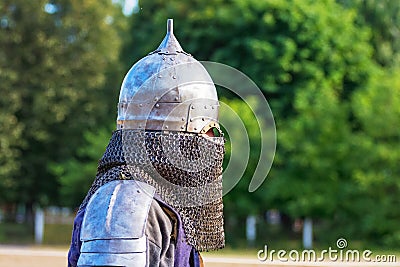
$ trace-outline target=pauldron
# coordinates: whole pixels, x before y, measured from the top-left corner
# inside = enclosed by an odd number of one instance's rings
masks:
[[[147,266],[147,238],[145,234],[145,230],[148,213],[152,202],[155,191],[153,187],[145,183],[133,180],[116,180],[105,184],[98,189],[89,200],[84,217],[80,237],[82,243],[81,250],[81,254],[78,261],[78,266],[123,266],[130,267]]]

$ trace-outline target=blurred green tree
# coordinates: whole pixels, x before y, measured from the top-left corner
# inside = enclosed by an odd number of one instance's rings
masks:
[[[278,126],[278,148],[276,162],[267,182],[252,195],[246,191],[258,157],[260,133],[249,130],[257,127],[252,113],[244,103],[224,91],[225,101],[245,122],[251,147],[249,164],[237,186],[225,197],[227,228],[233,231],[248,214],[260,214],[270,208],[278,208],[293,217],[322,218],[334,225],[338,233],[383,240],[387,244],[399,244],[400,238],[396,223],[400,215],[396,209],[399,203],[399,136],[399,81],[397,77],[399,56],[399,5],[397,1],[343,1],[325,0],[316,2],[311,0],[270,1],[244,0],[141,1],[139,10],[129,18],[130,35],[118,35],[118,30],[124,27],[124,19],[119,8],[108,1],[58,0],[40,1],[5,0],[0,5],[0,87],[4,97],[0,101],[0,148],[0,202],[45,203],[56,202],[60,191],[63,204],[74,206],[79,204],[95,174],[95,167],[109,137],[108,130],[95,130],[108,125],[113,119],[119,84],[125,72],[118,63],[119,48],[124,41],[122,60],[126,70],[139,59],[156,48],[165,32],[165,20],[170,17],[175,19],[175,33],[186,51],[194,54],[197,59],[221,62],[237,68],[253,79],[270,101]],[[234,128],[231,136],[243,134]],[[228,145],[227,156],[232,152]]]
[[[110,78],[106,83],[106,77],[115,76],[120,67],[118,59],[121,44],[118,30],[122,25],[118,18],[122,10],[110,1],[78,0],[31,1],[15,0],[5,0],[0,3],[0,66],[2,101],[7,105],[1,106],[2,112],[1,118],[6,124],[1,130],[2,154],[10,151],[7,162],[2,155],[2,170],[14,170],[13,173],[1,171],[0,193],[7,190],[7,194],[0,194],[0,201],[6,202],[26,203],[29,211],[34,203],[45,205],[58,201],[59,184],[56,178],[47,167],[50,161],[61,162],[74,155],[75,151],[84,143],[82,136],[86,130],[96,128],[100,121],[108,120],[108,114],[111,108],[110,101],[116,98],[117,88],[106,88],[105,86],[115,86]]]
[[[20,166],[19,160],[20,152],[18,148],[24,143],[21,140],[21,132],[23,128],[14,113],[20,108],[21,102],[18,93],[15,92],[12,85],[14,84],[17,76],[16,72],[7,68],[8,63],[4,55],[4,51],[0,48],[0,75],[2,96],[0,99],[0,152],[0,199],[3,201],[10,201],[17,196],[15,191],[17,184],[14,179],[14,175],[16,175]],[[4,31],[0,31],[0,39],[6,38]]]
[[[345,8],[334,0],[314,1],[267,1],[245,0],[180,1],[174,0],[166,2],[157,0],[140,2],[139,12],[131,16],[131,39],[123,49],[127,64],[134,62],[157,46],[164,31],[166,17],[175,18],[175,33],[186,51],[194,54],[197,59],[221,62],[240,69],[257,83],[271,104],[278,126],[278,147],[276,163],[268,181],[252,195],[242,194],[248,180],[244,179],[225,197],[228,217],[248,213],[260,212],[270,207],[278,207],[293,217],[333,218],[341,207],[344,196],[349,197],[344,188],[355,186],[351,170],[358,164],[348,154],[352,148],[353,117],[350,100],[355,92],[369,86],[370,77],[377,69],[372,58],[374,51],[370,44],[371,30],[364,24],[360,23],[355,9]],[[251,171],[245,175],[251,176]]]
[[[398,222],[400,218],[400,212],[398,208],[400,204],[400,153],[399,149],[400,145],[400,78],[398,74],[400,69],[396,68],[390,71],[382,70],[376,72],[369,87],[359,91],[353,96],[352,107],[358,126],[353,137],[352,151],[353,161],[358,165],[352,169],[358,190],[359,197],[353,203],[359,203],[363,201],[365,205],[356,205],[357,209],[353,212],[360,218],[359,231],[365,236],[375,240],[381,244],[393,247],[400,247],[400,232],[398,226]]]
[[[227,140],[224,167],[224,177],[223,181],[224,189],[224,200],[225,206],[224,210],[226,219],[226,232],[236,232],[236,235],[227,235],[227,242],[231,245],[237,241],[238,236],[244,236],[245,230],[245,224],[243,223],[248,215],[257,215],[263,212],[265,208],[263,197],[258,194],[250,197],[248,190],[254,171],[258,163],[261,146],[261,136],[260,127],[263,127],[263,121],[257,121],[254,113],[260,104],[259,99],[255,97],[249,97],[245,100],[239,99],[233,99],[221,98],[220,120]]]
[[[64,206],[75,208],[79,207],[79,206],[86,195],[95,177],[98,161],[103,154],[107,145],[111,135],[111,131],[103,127],[93,131],[87,131],[82,134],[85,142],[77,151],[77,155],[61,163],[54,163],[50,165],[51,172],[59,178],[60,186],[60,204]]]
[[[355,10],[357,15],[357,20],[359,24],[367,26],[371,29],[372,37],[372,42],[374,49],[374,59],[381,65],[386,67],[400,64],[400,1],[384,0],[370,0],[366,1],[362,0],[355,0],[351,1],[341,0],[337,1],[346,7]]]
[[[334,1],[326,0],[317,2],[311,1],[272,1],[240,0],[224,1],[218,0],[206,1],[180,1],[174,0],[166,2],[156,0],[140,2],[139,12],[131,17],[131,39],[124,48],[124,57],[128,65],[155,49],[160,41],[158,36],[163,36],[166,18],[170,17],[175,19],[175,33],[186,51],[194,54],[198,60],[206,60],[224,63],[243,71],[262,89],[270,102],[275,116],[279,118],[289,116],[293,110],[292,105],[295,92],[302,89],[313,88],[318,81],[328,79],[338,88],[346,87],[340,93],[349,94],[360,81],[366,80],[368,73],[365,65],[373,51],[362,41],[367,41],[369,32],[355,24],[355,10],[346,10]]]
[[[266,195],[272,205],[294,218],[326,219],[333,220],[336,213],[341,207],[344,194],[342,190],[352,184],[350,168],[353,161],[349,158],[351,131],[351,125],[348,119],[349,113],[348,105],[342,103],[334,90],[328,84],[322,86],[314,90],[304,90],[297,92],[295,100],[295,110],[299,113],[278,126],[278,144],[279,148],[271,179],[266,185]]]

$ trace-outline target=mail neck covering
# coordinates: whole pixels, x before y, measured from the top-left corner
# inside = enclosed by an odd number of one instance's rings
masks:
[[[180,132],[143,131],[131,130],[118,130],[114,132],[103,156],[99,161],[98,170],[95,180],[82,204],[81,208],[85,207],[90,198],[97,189],[108,182],[120,179],[133,179],[147,183],[156,188],[156,192],[163,201],[175,209],[181,217],[188,244],[193,245],[199,252],[218,249],[224,247],[224,240],[222,190],[222,165],[224,153],[224,137],[209,137],[199,134]]]

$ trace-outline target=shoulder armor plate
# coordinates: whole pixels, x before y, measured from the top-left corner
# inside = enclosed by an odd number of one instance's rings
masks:
[[[145,183],[132,180],[116,180],[108,183],[99,188],[89,200],[82,223],[80,238],[82,242],[81,250],[81,254],[78,261],[78,266],[146,266],[146,261],[147,239],[145,235],[145,230],[148,213],[152,202],[155,190],[153,187]]]

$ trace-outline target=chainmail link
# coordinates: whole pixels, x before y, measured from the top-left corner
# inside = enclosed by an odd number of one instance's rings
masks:
[[[91,187],[80,208],[85,207],[90,198],[98,188],[110,181],[121,179],[133,179],[147,183],[156,188],[156,192],[166,203],[170,205],[180,214],[188,243],[193,246],[199,251],[204,251],[218,249],[224,246],[223,210],[222,195],[222,164],[224,153],[224,137],[205,137],[195,134],[179,132],[171,132],[165,133],[154,131],[119,130],[114,132],[103,156],[99,161],[96,178]]]

